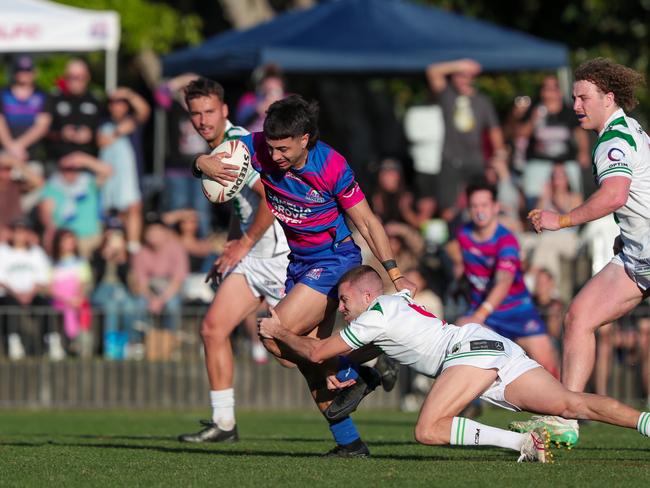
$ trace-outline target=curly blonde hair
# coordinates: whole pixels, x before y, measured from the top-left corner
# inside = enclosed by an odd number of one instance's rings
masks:
[[[595,58],[581,64],[575,71],[575,81],[588,81],[596,85],[598,89],[605,93],[612,92],[617,105],[628,112],[635,108],[638,103],[635,93],[636,88],[645,84],[645,79],[643,75],[632,69],[614,62],[605,58]]]

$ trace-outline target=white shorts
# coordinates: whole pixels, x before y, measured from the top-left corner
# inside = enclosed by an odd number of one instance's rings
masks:
[[[265,299],[269,305],[274,306],[285,296],[285,285],[288,262],[288,252],[269,258],[265,258],[245,256],[232,271],[232,273],[242,274],[246,279],[250,289],[255,297],[261,297]]]
[[[541,365],[527,356],[522,348],[512,341],[478,324],[467,324],[460,329],[456,338],[448,351],[442,367],[442,371],[449,367],[461,365],[471,366],[483,369],[497,369],[498,378],[483,393],[480,398],[503,408],[513,411],[520,411],[518,407],[505,401],[505,388],[522,374]]]
[[[645,291],[650,288],[650,259],[644,259],[638,260],[634,258],[627,256],[624,251],[622,251],[612,258],[611,262],[619,266],[623,266],[628,276],[636,283],[638,287]]]

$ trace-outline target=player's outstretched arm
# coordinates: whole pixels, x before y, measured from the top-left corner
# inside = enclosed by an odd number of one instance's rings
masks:
[[[612,176],[602,181],[600,188],[594,193],[581,205],[563,215],[553,211],[534,209],[529,212],[528,217],[538,234],[544,230],[557,230],[561,228],[584,224],[608,215],[623,206],[627,201],[630,187],[631,179],[623,176]]]
[[[393,266],[395,263],[388,237],[380,220],[371,210],[365,198],[352,207],[345,211],[366,241],[374,255],[385,267],[397,290],[408,289],[413,298],[417,291],[417,286],[403,276],[397,267]],[[385,263],[390,263],[388,267]]]
[[[235,267],[248,253],[264,234],[269,227],[273,224],[275,218],[266,204],[262,201],[258,206],[250,226],[248,228],[239,239],[229,240],[223,253],[215,262],[216,272],[219,274],[224,274]],[[264,200],[265,194],[262,182],[258,179],[253,186],[253,190]]]
[[[271,317],[264,318],[259,321],[259,333],[261,337],[269,339],[274,339],[282,342],[300,356],[314,363],[322,363],[328,359],[349,353],[351,349],[343,340],[338,333],[323,340],[321,340],[306,336],[300,336],[283,327],[274,309],[270,307]]]

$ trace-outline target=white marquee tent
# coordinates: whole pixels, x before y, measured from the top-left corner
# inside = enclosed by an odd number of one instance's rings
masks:
[[[120,19],[118,13],[110,11],[87,10],[42,0],[0,0],[0,53],[57,52],[84,52],[102,50],[106,52],[106,73],[105,86],[107,90],[114,89],[117,81],[117,56],[120,39]]]

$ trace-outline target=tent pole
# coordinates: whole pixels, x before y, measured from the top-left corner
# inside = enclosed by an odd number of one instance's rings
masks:
[[[560,88],[564,96],[565,101],[571,102],[572,98],[571,88],[572,80],[572,74],[568,66],[565,66],[557,69],[557,77],[559,82]]]
[[[107,49],[105,57],[105,89],[108,94],[115,89],[117,85],[118,55],[117,57],[118,52],[117,49]]]

